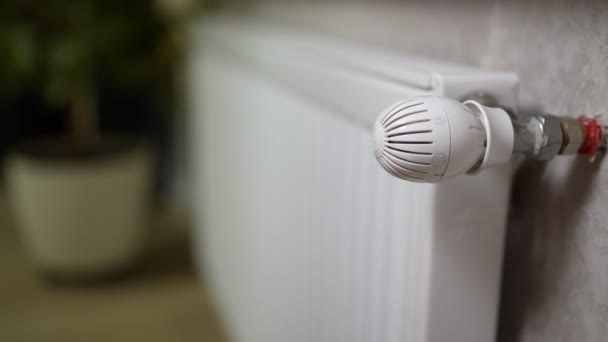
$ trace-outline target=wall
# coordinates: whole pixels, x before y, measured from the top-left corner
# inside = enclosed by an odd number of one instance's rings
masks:
[[[313,3],[300,4],[296,1],[239,5],[239,10],[291,25],[297,25],[393,50],[410,52],[472,65],[516,71],[521,75],[521,93],[538,100],[548,112],[564,115],[605,113],[608,103],[608,4],[601,1],[544,1],[538,0],[516,1],[419,1],[396,3],[369,0],[361,3],[338,1],[331,4]],[[572,157],[545,163],[535,162],[525,164],[516,178],[507,244],[499,336],[501,341],[607,341],[608,327],[608,163],[590,164],[583,158]]]

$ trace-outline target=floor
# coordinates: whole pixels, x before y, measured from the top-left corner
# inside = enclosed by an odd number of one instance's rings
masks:
[[[108,283],[84,286],[62,286],[49,284],[28,260],[21,247],[7,209],[6,201],[1,199],[0,207],[0,341],[59,341],[63,342],[78,341],[190,341],[221,342],[227,341],[210,302],[210,296],[194,273],[189,251],[189,243],[180,220],[166,219],[157,220],[159,227],[155,227],[151,245],[143,261],[132,274]]]

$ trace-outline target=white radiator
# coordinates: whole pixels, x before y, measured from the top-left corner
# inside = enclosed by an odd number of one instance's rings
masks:
[[[359,342],[412,341],[486,342],[494,340],[503,239],[511,177],[510,168],[490,169],[475,177],[463,176],[439,185],[409,183],[389,176],[376,162],[371,148],[370,127],[381,111],[396,100],[423,92],[459,98],[483,89],[504,105],[514,107],[517,79],[513,74],[486,71],[391,54],[280,27],[227,18],[208,18],[193,31],[194,47],[191,57],[191,147],[195,177],[196,238],[197,257],[202,273],[217,297],[217,306],[234,342]]]

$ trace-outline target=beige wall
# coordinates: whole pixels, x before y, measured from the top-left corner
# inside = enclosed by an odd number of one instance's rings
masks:
[[[372,1],[353,3],[338,0],[332,4],[301,4],[294,0],[275,3],[255,4],[248,2],[244,9],[259,16],[306,27],[370,44],[468,64],[516,71],[521,75],[521,91],[538,99],[550,113],[569,115],[608,113],[608,2],[567,0],[551,1],[421,1],[395,3]],[[583,160],[563,158],[549,163],[531,163],[526,165],[517,177],[510,223],[500,325],[501,341],[608,341],[608,162],[592,165]]]

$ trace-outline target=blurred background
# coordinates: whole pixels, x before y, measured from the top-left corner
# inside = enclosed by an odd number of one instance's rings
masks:
[[[179,186],[176,175],[183,171],[183,141],[175,137],[183,121],[183,60],[188,48],[185,42],[187,25],[207,7],[199,0],[92,0],[72,1],[3,0],[0,4],[0,154],[3,164],[0,200],[0,341],[224,341],[224,335],[210,303],[207,292],[195,275],[189,239],[190,226],[183,194],[175,195]]]

